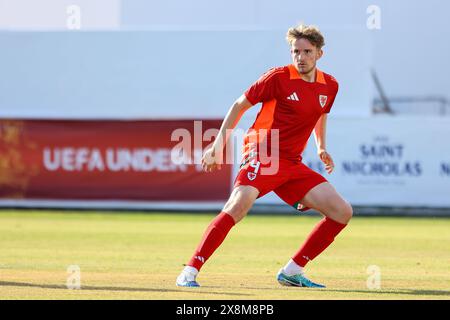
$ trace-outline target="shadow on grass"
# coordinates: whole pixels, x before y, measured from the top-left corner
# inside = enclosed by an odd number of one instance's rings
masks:
[[[368,290],[336,289],[324,289],[328,292],[352,293],[378,294],[385,294],[406,295],[429,296],[446,296],[450,297],[450,291],[444,290],[426,290],[408,289],[388,290],[376,289],[372,290],[366,289]],[[312,290],[317,290],[316,288]]]
[[[387,290],[373,290],[331,289],[327,288],[323,289],[310,288],[278,287],[249,287],[244,286],[237,288],[240,290],[274,290],[279,291],[294,290],[322,292],[353,293],[372,294],[414,295],[415,296],[443,296],[450,297],[450,291],[444,290],[423,290],[409,289]],[[198,288],[171,289],[157,288],[141,288],[119,287],[93,286],[82,286],[81,290],[108,291],[138,292],[181,293],[204,294],[240,296],[255,296],[252,294],[229,292],[203,291]],[[53,289],[62,290],[60,289],[68,290],[66,285],[41,284],[5,281],[0,281],[0,286],[28,287],[32,288]],[[217,286],[206,286],[201,289],[208,289],[221,288]]]
[[[202,291],[197,288],[174,289],[154,288],[141,288],[119,287],[93,286],[82,286],[79,291],[87,290],[102,291],[113,291],[136,292],[157,292],[161,293],[170,292],[184,293],[201,294],[227,295],[236,296],[251,296],[251,294],[223,292]],[[0,281],[0,286],[28,287],[32,288],[53,289],[58,289],[70,290],[64,285],[40,284],[18,282]]]
[[[326,288],[322,289],[314,288],[307,288],[285,287],[252,287],[242,286],[238,288],[241,290],[245,289],[252,290],[274,290],[278,291],[295,290],[322,292],[352,293],[375,294],[384,294],[405,295],[428,296],[443,296],[450,297],[450,291],[446,290],[429,290],[407,289],[403,289],[393,290],[395,289],[388,290],[378,289],[371,290],[369,289],[365,290],[343,289],[336,289]],[[220,287],[214,286],[210,286],[207,288],[218,288]],[[233,287],[229,289],[234,289]]]

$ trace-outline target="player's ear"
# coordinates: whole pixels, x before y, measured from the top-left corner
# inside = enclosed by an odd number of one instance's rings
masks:
[[[319,60],[323,55],[323,50],[322,49],[318,49],[317,56],[317,60]]]

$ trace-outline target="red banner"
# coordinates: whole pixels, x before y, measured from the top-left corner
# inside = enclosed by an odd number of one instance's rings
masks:
[[[201,158],[202,150],[212,141],[203,141],[203,134],[210,129],[218,129],[222,122],[218,120],[194,121],[183,120],[151,121],[84,121],[0,120],[0,198],[5,199],[106,200],[181,201],[212,201],[225,200],[229,196],[231,184],[231,165],[224,165],[221,170],[211,173],[202,172],[200,165],[194,164]],[[190,161],[174,161],[172,155],[173,148],[181,143],[191,148]]]

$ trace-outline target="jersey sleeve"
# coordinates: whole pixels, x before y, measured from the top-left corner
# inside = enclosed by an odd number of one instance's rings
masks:
[[[281,73],[279,68],[272,68],[265,73],[245,91],[245,95],[247,99],[253,105],[265,101],[269,101],[275,98],[276,93],[277,79],[277,75]]]
[[[331,78],[331,85],[330,83],[331,89],[331,93],[329,102],[323,112],[326,113],[330,113],[331,109],[333,105],[339,89],[339,85],[337,81],[332,77]]]

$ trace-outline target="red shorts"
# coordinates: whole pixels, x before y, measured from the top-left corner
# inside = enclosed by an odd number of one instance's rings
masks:
[[[249,162],[242,166],[234,182],[234,187],[242,185],[247,185],[252,186],[259,190],[259,198],[272,191],[273,191],[285,202],[299,211],[305,211],[310,209],[299,203],[311,189],[320,184],[327,181],[323,176],[308,167],[300,161],[296,162],[280,159],[277,172],[267,172],[275,170],[268,170],[269,165],[264,165],[256,160]]]

